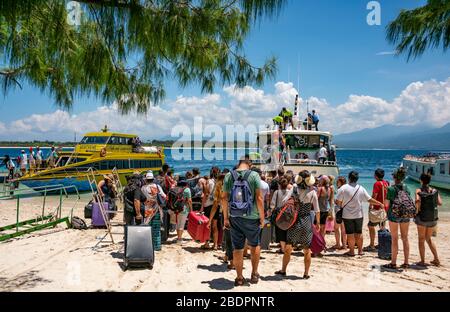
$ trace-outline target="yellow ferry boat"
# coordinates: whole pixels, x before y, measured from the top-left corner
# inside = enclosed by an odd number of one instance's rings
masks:
[[[122,184],[126,184],[126,176],[132,175],[135,172],[145,172],[150,170],[159,171],[164,163],[164,151],[162,147],[142,147],[139,143],[139,139],[137,135],[111,132],[106,127],[100,132],[86,133],[82,140],[78,143],[73,151],[62,151],[58,152],[53,164],[44,169],[40,170],[34,170],[30,169],[28,173],[17,180],[26,186],[34,189],[40,188],[46,185],[75,185],[79,191],[90,191],[91,187],[89,182],[88,175],[94,175],[97,182],[101,180],[104,175],[113,173],[113,171],[117,173]]]

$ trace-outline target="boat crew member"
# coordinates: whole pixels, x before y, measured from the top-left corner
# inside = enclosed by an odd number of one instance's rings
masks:
[[[318,160],[320,164],[324,164],[327,160],[328,153],[326,148],[323,144],[318,153]]]
[[[20,170],[23,176],[24,175],[25,175],[27,167],[28,159],[28,157],[26,153],[25,154],[25,150],[21,150],[20,161]]]
[[[313,110],[312,113],[312,120],[316,131],[319,131],[318,126],[320,119],[318,114],[317,114],[315,110]]]
[[[42,151],[38,145],[36,148],[36,167],[38,171],[40,170],[42,165],[43,155]]]
[[[32,147],[30,147],[29,150],[29,172],[34,174],[36,166],[35,154]]]
[[[283,126],[283,130],[286,130],[287,126],[287,124],[290,124],[293,128],[293,113],[287,109],[288,108],[283,107],[281,112],[280,112],[279,116],[282,117],[283,121],[282,122]]]

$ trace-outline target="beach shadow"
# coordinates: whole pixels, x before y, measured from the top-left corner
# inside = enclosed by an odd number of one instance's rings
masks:
[[[393,273],[402,273],[404,270],[400,268],[395,269],[387,268],[383,267],[383,265],[372,265],[371,268],[373,270],[379,270],[379,272],[384,273],[384,272]]]
[[[203,281],[202,284],[208,284],[210,288],[215,290],[224,291],[230,290],[234,288],[234,282],[226,279],[224,278],[220,278],[209,281]]]
[[[428,270],[429,268],[429,266],[424,266],[416,264],[411,264],[409,267],[410,270],[423,271]]]
[[[224,273],[228,271],[227,266],[226,264],[221,265],[217,264],[213,264],[209,265],[198,265],[197,268],[203,270],[205,270],[216,273]]]
[[[183,247],[181,248],[188,252],[193,254],[197,254],[202,253],[204,254],[212,252],[212,250],[209,250],[201,249],[199,245],[199,247]]]
[[[51,281],[38,276],[38,271],[31,271],[24,274],[19,275],[14,278],[10,279],[4,277],[0,277],[0,291],[13,291],[29,289],[43,283],[50,283]]]
[[[112,252],[109,254],[113,257],[111,258],[118,259],[123,259],[124,257],[124,253],[122,252]]]
[[[284,280],[289,280],[293,281],[297,280],[301,280],[304,278],[297,276],[290,275],[288,276],[274,275],[272,276],[264,276],[266,277],[261,276],[260,279],[263,281],[271,281],[280,282]]]

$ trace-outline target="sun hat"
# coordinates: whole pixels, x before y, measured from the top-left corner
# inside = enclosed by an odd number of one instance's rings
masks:
[[[113,175],[109,174],[105,175],[104,174],[104,179],[107,180],[114,181],[114,179]]]
[[[154,179],[154,175],[152,171],[148,171],[145,177],[146,180],[152,180]]]
[[[307,186],[313,186],[315,184],[316,180],[314,176],[312,175],[310,175],[304,179],[300,174],[296,176],[295,181],[296,184],[300,184],[304,181]]]

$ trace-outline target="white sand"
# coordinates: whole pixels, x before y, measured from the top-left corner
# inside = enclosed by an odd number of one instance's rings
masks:
[[[306,281],[299,279],[303,274],[303,257],[294,256],[288,270],[288,277],[283,279],[274,276],[274,272],[280,268],[282,256],[274,253],[275,248],[270,252],[263,252],[260,266],[261,282],[257,285],[236,289],[232,288],[236,272],[227,270],[217,257],[223,252],[203,252],[195,242],[190,241],[187,232],[185,245],[181,246],[174,244],[163,245],[163,252],[157,252],[154,270],[123,271],[121,266],[123,251],[122,234],[115,235],[118,244],[112,245],[107,240],[95,251],[91,249],[106,232],[102,230],[89,230],[85,231],[67,230],[64,223],[55,229],[45,230],[0,244],[0,290],[5,291],[195,291],[259,291],[264,292],[311,291],[450,291],[450,253],[449,242],[450,216],[443,214],[436,242],[443,267],[439,268],[429,267],[425,270],[410,269],[401,273],[380,272],[379,266],[386,263],[368,252],[365,256],[350,259],[338,256],[344,252],[326,254],[324,258],[312,260],[311,279]],[[0,201],[0,226],[15,222],[15,201]],[[22,201],[22,219],[38,215],[42,199],[33,198]],[[417,232],[415,225],[411,224],[410,232],[411,250],[411,263],[418,261]],[[75,215],[83,216],[83,208],[87,198],[76,204]],[[249,277],[251,270],[250,260],[245,261],[245,276]],[[71,197],[65,204],[64,215],[75,201]],[[334,235],[327,235],[328,246],[334,245]],[[48,206],[55,207],[58,198],[51,198]],[[122,227],[116,227],[113,231],[123,233]],[[427,249],[427,261],[433,260]],[[402,253],[399,255],[399,264],[403,259]]]

